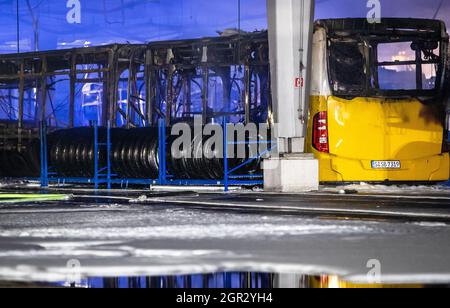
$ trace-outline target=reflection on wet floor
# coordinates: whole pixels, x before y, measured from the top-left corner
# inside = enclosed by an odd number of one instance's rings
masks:
[[[173,276],[126,278],[98,278],[88,279],[88,287],[95,288],[274,288],[275,275],[271,274],[257,273],[216,273],[216,274]]]
[[[294,274],[245,273],[239,272],[232,273],[197,274],[193,275],[169,276],[139,277],[94,278],[87,279],[75,284],[64,282],[51,285],[57,287],[98,288],[135,288],[139,289],[144,288],[186,288],[191,289],[210,288],[253,289],[299,288],[428,288],[441,287],[450,288],[450,285],[425,285],[399,284],[395,285],[389,284],[360,284],[350,283],[340,279],[338,276],[329,276],[325,275],[317,276],[313,276]]]

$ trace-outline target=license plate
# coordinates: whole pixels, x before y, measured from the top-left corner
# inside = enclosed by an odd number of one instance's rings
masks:
[[[372,169],[401,169],[401,162],[399,161],[372,161]]]

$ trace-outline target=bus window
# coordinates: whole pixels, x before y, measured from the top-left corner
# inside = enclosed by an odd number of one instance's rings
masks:
[[[423,79],[422,80],[422,85],[424,90],[428,90],[435,89],[436,85],[437,72],[436,65],[432,64],[426,64],[422,65],[422,71],[424,75]]]
[[[377,45],[377,77],[372,80],[375,88],[382,90],[433,90],[436,88],[437,68],[439,61],[439,44],[436,42],[397,42],[395,43],[383,43]]]
[[[410,68],[406,68],[402,66],[389,67],[387,66],[382,66],[378,68],[379,84],[379,88],[383,90],[416,90],[416,70],[414,67]]]
[[[400,64],[403,63],[409,63],[409,61],[415,61],[416,57],[415,53],[411,48],[411,42],[403,42],[399,43],[382,44],[378,45],[378,63],[398,63],[398,65],[382,66],[378,67],[378,76],[379,88],[383,90],[415,90],[417,86],[416,79],[416,66],[413,64]]]
[[[361,43],[355,42],[331,42],[330,49],[330,73],[334,91],[342,94],[359,93],[365,89],[366,82],[365,59],[362,50],[363,48]]]

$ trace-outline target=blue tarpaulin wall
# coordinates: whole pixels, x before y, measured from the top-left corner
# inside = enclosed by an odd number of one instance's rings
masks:
[[[104,44],[116,42],[121,43],[129,42],[136,43],[159,40],[189,38],[217,35],[217,31],[241,26],[246,31],[267,28],[266,13],[266,0],[101,0],[0,0],[0,53],[12,53],[17,51],[17,1],[19,5],[20,51],[46,50]],[[450,10],[450,1],[434,0],[399,0],[395,1],[381,0],[381,12],[383,17],[406,17],[441,18],[450,22],[450,14],[444,14]],[[367,0],[316,0],[316,18],[351,17],[365,17],[368,11]]]
[[[242,28],[250,31],[266,28],[266,11],[265,0],[243,0],[238,11],[238,0],[217,1],[205,0],[74,0],[19,0],[20,42],[21,51],[56,49],[113,43],[140,43],[149,41],[188,38],[194,38],[202,36],[217,36],[217,31],[229,28],[238,28],[240,15]],[[16,0],[0,1],[0,25],[2,29],[0,33],[0,53],[16,52],[17,20]]]

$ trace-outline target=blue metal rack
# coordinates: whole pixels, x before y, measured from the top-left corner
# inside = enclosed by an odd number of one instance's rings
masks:
[[[46,188],[44,187],[48,187],[49,183],[48,176],[48,155],[47,150],[48,152],[47,145],[47,134],[46,123],[47,122],[43,121],[40,124],[39,135],[40,133],[40,164],[41,168],[40,175],[41,173],[40,179],[41,187]]]
[[[228,142],[227,124],[225,120],[223,124],[224,130],[224,178],[221,180],[176,179],[168,174],[166,154],[167,146],[166,142],[167,130],[165,119],[160,119],[158,122],[159,147],[158,151],[159,167],[159,174],[157,179],[135,179],[119,178],[112,172],[111,159],[111,151],[112,147],[111,138],[111,126],[108,122],[106,143],[99,143],[98,124],[93,123],[94,135],[94,178],[75,178],[59,177],[54,173],[48,173],[51,168],[48,164],[47,133],[47,128],[45,122],[41,123],[40,131],[41,161],[41,175],[40,179],[41,187],[48,187],[49,183],[66,184],[66,183],[83,184],[95,184],[95,189],[99,189],[101,184],[106,184],[107,189],[111,189],[113,184],[119,184],[123,188],[128,188],[129,184],[142,185],[183,186],[223,186],[225,192],[229,191],[230,186],[254,186],[263,184],[263,175],[234,175],[237,171],[271,151],[271,148],[250,159],[229,171],[228,145],[239,143],[234,142]],[[99,167],[99,162],[98,151],[101,146],[106,146],[106,155],[107,165],[103,167]],[[249,141],[248,143],[263,143],[271,144],[271,141]]]
[[[111,160],[110,154],[111,150],[111,126],[109,121],[107,127],[107,138],[106,143],[99,143],[98,132],[98,126],[97,122],[94,122],[94,179],[95,189],[99,189],[99,185],[105,183],[107,184],[107,188],[110,189],[112,185]],[[100,168],[99,163],[98,151],[100,146],[106,147],[107,161],[107,166]]]
[[[110,125],[108,123],[107,136],[107,143],[100,143],[98,135],[98,126],[97,122],[93,122],[94,138],[94,178],[79,178],[59,177],[57,173],[52,171],[52,166],[49,166],[48,161],[47,130],[47,126],[45,122],[41,122],[40,127],[40,151],[41,171],[40,182],[42,187],[48,187],[49,183],[55,183],[60,184],[73,183],[82,184],[86,183],[95,185],[95,189],[99,189],[100,184],[107,184],[108,189],[111,189],[112,180],[110,155],[111,147]],[[101,167],[99,165],[98,149],[102,146],[107,147],[107,166]]]
[[[261,140],[257,141],[247,141],[243,143],[248,144],[259,144],[264,143],[271,144],[271,147],[262,153],[260,153],[256,156],[251,158],[239,165],[230,170],[229,171],[228,158],[228,145],[236,145],[241,143],[239,142],[228,142],[228,124],[225,118],[223,125],[224,137],[224,178],[223,182],[224,190],[228,191],[230,185],[235,185],[241,183],[240,185],[263,185],[263,175],[234,175],[234,173],[249,164],[262,157],[266,154],[273,150],[273,143],[270,141]]]

